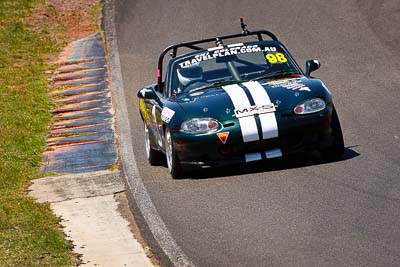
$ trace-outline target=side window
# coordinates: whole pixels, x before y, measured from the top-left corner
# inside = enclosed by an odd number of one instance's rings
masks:
[[[166,83],[162,82],[161,87],[162,88],[158,88],[158,85],[155,85],[155,91],[159,97],[164,97],[164,90],[165,92],[164,86],[165,88],[164,84]]]
[[[176,90],[178,88],[179,84],[178,78],[176,74],[176,68],[175,71],[174,70],[172,74],[171,72],[171,86],[170,90]]]
[[[161,87],[161,93],[163,97],[166,97],[166,87],[165,89],[166,84],[164,80],[161,85],[162,89]]]
[[[163,95],[164,97],[168,97],[172,94],[169,92],[175,88],[173,84],[173,80],[174,80],[176,75],[174,75],[174,63],[173,65],[174,60],[172,59],[171,58],[166,67],[165,79],[163,83]]]

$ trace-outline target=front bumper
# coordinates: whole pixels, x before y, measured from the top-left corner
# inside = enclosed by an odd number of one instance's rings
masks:
[[[173,138],[177,152],[183,168],[187,169],[216,167],[228,165],[244,163],[252,161],[274,158],[296,153],[323,149],[332,144],[331,131],[331,107],[328,107],[319,113],[300,116],[282,112],[276,112],[279,135],[277,138],[268,139],[245,143],[244,144],[238,122],[231,126],[223,128],[222,132],[229,132],[228,138],[225,144],[220,141],[216,133],[201,135],[191,135],[179,132],[173,132]]]

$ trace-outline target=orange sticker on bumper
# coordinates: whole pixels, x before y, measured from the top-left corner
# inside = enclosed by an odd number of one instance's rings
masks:
[[[220,140],[223,144],[225,144],[229,135],[229,132],[220,132],[222,133],[217,133],[217,135]]]

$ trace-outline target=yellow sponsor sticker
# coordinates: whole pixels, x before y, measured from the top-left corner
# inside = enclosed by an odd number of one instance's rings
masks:
[[[287,59],[283,53],[279,53],[279,52],[274,54],[270,53],[266,54],[265,58],[267,59],[270,64],[275,64],[279,62],[282,63],[286,63],[287,61]]]

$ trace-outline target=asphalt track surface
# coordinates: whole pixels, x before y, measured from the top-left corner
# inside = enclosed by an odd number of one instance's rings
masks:
[[[157,210],[172,235],[185,254],[198,266],[396,266],[400,264],[400,62],[400,0],[376,1],[212,1],[167,1],[123,0],[116,3],[117,38],[136,161],[144,183]],[[303,67],[307,58],[319,59],[323,66],[313,75],[323,80],[331,91],[343,128],[346,148],[345,159],[338,162],[322,163],[316,155],[303,156],[193,174],[187,179],[176,181],[171,179],[165,167],[150,167],[145,158],[142,123],[139,116],[136,89],[156,81],[157,57],[165,46],[177,42],[239,32],[239,17],[244,17],[250,30],[265,28],[273,31],[288,48]]]

